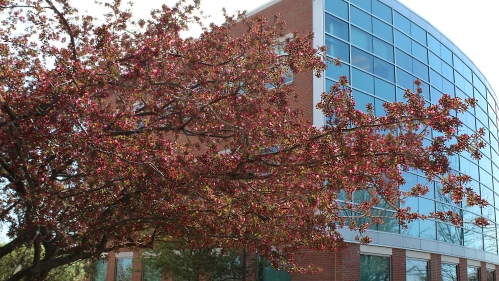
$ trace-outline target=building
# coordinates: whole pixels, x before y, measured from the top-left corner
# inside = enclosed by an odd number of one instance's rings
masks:
[[[444,92],[465,99],[470,97],[478,99],[478,105],[459,117],[466,124],[463,128],[466,133],[472,133],[481,127],[486,128],[485,140],[490,144],[482,151],[484,156],[479,162],[464,155],[452,159],[454,168],[471,176],[473,188],[491,204],[488,208],[458,206],[439,196],[438,189],[435,185],[425,197],[416,198],[406,203],[414,209],[426,213],[437,210],[457,210],[461,212],[465,221],[472,221],[474,217],[482,215],[488,218],[492,224],[483,229],[467,224],[460,229],[445,223],[429,220],[414,222],[406,229],[396,224],[375,225],[367,234],[374,239],[371,245],[365,246],[354,243],[354,233],[344,230],[343,234],[346,240],[352,242],[345,253],[306,252],[301,261],[315,264],[323,269],[321,273],[314,275],[293,274],[288,276],[273,273],[267,268],[263,273],[263,280],[330,280],[341,281],[394,280],[471,281],[480,280],[484,281],[495,280],[499,267],[498,243],[499,199],[499,171],[497,98],[487,81],[470,60],[449,40],[429,23],[396,0],[272,0],[251,13],[271,17],[276,13],[282,13],[288,29],[304,33],[313,30],[315,34],[314,46],[327,45],[330,57],[340,57],[344,64],[340,67],[331,66],[322,78],[315,78],[311,73],[294,76],[293,84],[302,94],[300,101],[306,115],[319,127],[325,125],[325,117],[313,106],[320,100],[320,94],[328,89],[341,74],[349,77],[358,108],[363,109],[367,103],[372,103],[378,110],[383,102],[401,100],[405,88],[413,86],[413,81],[417,78],[423,82],[423,93],[429,103],[436,102]],[[113,280],[119,266],[132,264],[133,253],[129,252],[109,253],[107,280]],[[416,174],[406,173],[407,184],[414,184],[424,179]],[[132,280],[141,280],[142,274],[134,270]],[[134,261],[134,269],[140,269],[140,264]]]

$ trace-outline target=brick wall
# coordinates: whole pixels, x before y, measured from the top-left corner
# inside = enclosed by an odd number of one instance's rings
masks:
[[[438,254],[431,254],[430,257],[430,280],[433,281],[442,281],[441,268],[441,256]]]
[[[467,260],[463,258],[460,258],[459,261],[458,272],[459,270],[459,281],[468,281],[467,270]]]
[[[392,256],[391,260],[392,266],[392,281],[405,281],[406,279],[406,251],[402,249],[392,249]]]
[[[487,271],[486,264],[485,262],[481,262],[480,267],[480,280],[483,281],[487,281]]]

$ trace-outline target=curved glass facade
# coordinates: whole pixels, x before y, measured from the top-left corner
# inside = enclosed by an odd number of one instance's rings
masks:
[[[422,175],[415,173],[405,173],[408,188],[419,182],[431,187],[430,192],[424,197],[410,199],[405,203],[413,209],[426,214],[431,212],[453,210],[461,213],[465,222],[470,222],[477,216],[485,216],[492,223],[484,229],[465,223],[461,229],[449,224],[431,220],[415,221],[406,229],[390,223],[384,225],[374,226],[374,230],[386,231],[399,234],[450,243],[497,254],[498,248],[497,242],[499,215],[499,180],[498,127],[496,96],[483,76],[462,52],[428,23],[395,0],[324,0],[324,43],[328,48],[328,55],[334,58],[341,58],[343,65],[339,67],[330,66],[326,73],[325,85],[327,90],[341,74],[349,78],[358,108],[364,110],[367,103],[372,103],[375,107],[375,114],[383,114],[382,104],[386,101],[403,101],[404,88],[411,87],[415,91],[413,81],[417,78],[422,81],[423,94],[429,103],[435,103],[445,93],[464,99],[476,98],[479,104],[458,117],[466,124],[462,129],[463,133],[474,133],[479,128],[485,128],[485,140],[489,145],[482,150],[483,156],[481,160],[474,160],[465,153],[452,159],[452,168],[469,175],[474,179],[470,186],[491,204],[485,208],[457,205],[440,193],[438,184],[429,184]]]

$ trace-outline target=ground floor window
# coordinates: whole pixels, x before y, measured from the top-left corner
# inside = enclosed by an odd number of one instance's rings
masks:
[[[468,267],[467,269],[468,281],[480,281],[479,272],[480,271],[478,267]]]
[[[443,263],[441,264],[442,274],[442,281],[458,281],[458,277],[457,265],[455,264],[449,264]]]
[[[107,264],[107,260],[105,259],[100,259],[102,260],[98,260],[94,263],[92,272],[91,273],[92,278],[90,279],[93,281],[106,281]]]
[[[487,281],[496,281],[495,275],[495,271],[493,270],[489,270],[491,269],[487,270]]]
[[[429,279],[428,268],[428,261],[424,260],[411,259],[407,259],[406,262],[406,280],[409,281],[428,281]]]
[[[116,270],[115,281],[131,281],[132,279],[132,258],[117,258],[116,261]]]
[[[381,256],[367,255],[361,254],[360,257],[361,281],[390,281],[390,257],[385,256]]]

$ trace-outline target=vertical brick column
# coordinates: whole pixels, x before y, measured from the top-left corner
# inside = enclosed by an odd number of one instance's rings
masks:
[[[114,281],[115,270],[116,266],[116,253],[113,251],[108,253],[106,279],[106,281]]]
[[[459,263],[458,274],[459,272],[458,280],[461,281],[468,281],[467,270],[467,260],[464,258],[459,258]]]
[[[433,254],[433,252],[430,256],[430,280],[433,281],[442,281],[441,266],[441,256],[438,254]]]
[[[480,281],[487,281],[487,267],[485,262],[481,262],[480,269]]]
[[[397,249],[393,248],[392,251],[392,256],[391,260],[392,266],[392,281],[406,281],[406,251],[402,249]]]
[[[136,251],[133,253],[132,268],[132,281],[142,281],[142,268],[141,251],[139,250],[140,251]]]
[[[340,269],[342,276],[340,276],[340,279],[335,279],[335,281],[360,281],[360,244],[348,244],[348,248],[342,254],[339,258],[341,259],[341,269]]]

